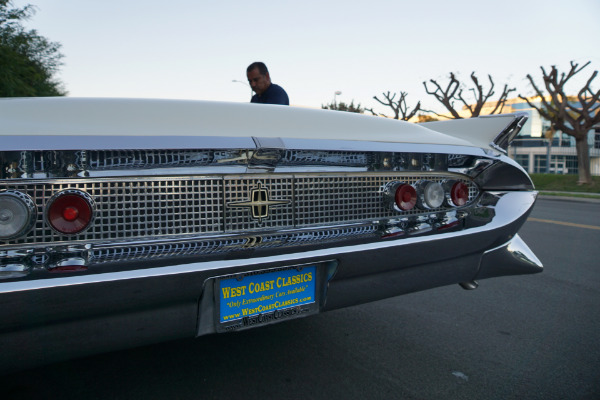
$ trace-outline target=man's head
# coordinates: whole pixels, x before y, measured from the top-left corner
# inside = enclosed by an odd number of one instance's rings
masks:
[[[252,89],[256,94],[260,95],[264,93],[268,88],[271,84],[271,82],[268,70],[265,64],[261,62],[255,62],[247,67],[247,75],[248,81]]]

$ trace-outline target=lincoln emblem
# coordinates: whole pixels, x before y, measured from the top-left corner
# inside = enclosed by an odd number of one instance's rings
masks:
[[[260,223],[264,219],[269,218],[269,211],[270,207],[281,205],[290,203],[287,201],[274,201],[269,199],[269,190],[262,187],[261,183],[258,183],[258,186],[251,189],[250,197],[250,201],[246,201],[230,203],[229,202],[228,207],[239,208],[241,207],[246,208],[250,208],[252,212],[252,218],[258,219]]]

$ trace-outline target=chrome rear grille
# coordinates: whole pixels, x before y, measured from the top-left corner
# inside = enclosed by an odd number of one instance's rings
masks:
[[[10,188],[28,194],[35,202],[38,212],[35,226],[26,237],[0,243],[1,248],[17,244],[74,243],[114,243],[129,241],[180,238],[202,235],[235,234],[251,231],[271,231],[309,227],[323,227],[353,223],[369,222],[414,215],[433,213],[445,209],[413,210],[400,214],[384,207],[382,189],[388,183],[394,181],[414,183],[422,179],[441,181],[445,179],[459,179],[469,186],[469,204],[478,196],[478,189],[471,181],[451,174],[369,173],[316,174],[249,174],[237,176],[212,175],[179,177],[75,179],[11,182]],[[77,189],[88,193],[96,202],[97,216],[89,230],[74,236],[60,235],[50,228],[43,217],[46,204],[53,195],[65,189]],[[268,214],[262,218],[253,218],[253,206],[243,204],[251,201],[252,189],[268,189],[268,202],[275,202],[260,210]],[[0,190],[8,189],[9,185],[1,184]]]

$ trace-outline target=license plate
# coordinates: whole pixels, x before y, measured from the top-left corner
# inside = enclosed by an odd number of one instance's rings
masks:
[[[273,323],[282,320],[310,314],[318,311],[317,300],[317,275],[318,269],[316,265],[305,265],[257,273],[248,273],[230,277],[225,277],[217,280],[216,293],[218,316],[218,331],[234,330],[246,328],[261,324]]]

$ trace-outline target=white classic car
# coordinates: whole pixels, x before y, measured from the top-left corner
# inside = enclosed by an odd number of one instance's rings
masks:
[[[506,155],[506,148],[527,118],[516,114],[418,124],[341,112],[266,105],[188,101],[54,98],[0,99],[0,369],[12,370],[78,356],[169,340],[245,329],[449,284],[472,290],[481,278],[541,272],[542,265],[517,234],[533,206],[537,195],[526,172]]]

